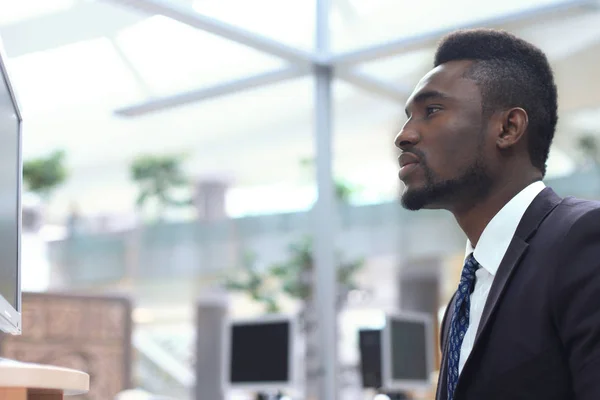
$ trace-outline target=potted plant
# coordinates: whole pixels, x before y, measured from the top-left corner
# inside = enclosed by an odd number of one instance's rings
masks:
[[[44,200],[47,201],[54,190],[66,180],[68,174],[65,164],[65,152],[62,150],[57,150],[46,157],[41,157],[24,161],[23,166],[23,181],[27,190],[32,193],[34,193]]]
[[[591,164],[595,167],[600,166],[600,145],[599,147],[597,136],[591,133],[585,133],[578,138],[577,142],[577,146],[579,150],[583,155],[585,164]]]
[[[43,220],[43,212],[39,207],[38,203],[48,203],[52,194],[60,185],[64,183],[68,176],[67,169],[65,165],[65,152],[62,150],[56,150],[47,156],[30,159],[23,162],[23,167],[22,174],[24,186],[24,197],[22,215],[22,220],[23,228],[29,231],[36,231],[42,226]],[[30,199],[32,194],[35,199]]]
[[[51,269],[47,253],[47,244],[39,232],[44,223],[44,205],[48,203],[53,192],[66,181],[68,175],[65,163],[65,151],[57,150],[45,156],[23,161],[22,177],[23,181],[22,217],[23,274],[24,279],[21,283],[23,291],[45,291],[50,287],[51,277]],[[36,277],[32,280],[27,278],[32,276]]]
[[[309,236],[304,236],[299,241],[290,244],[288,248],[288,258],[282,262],[263,268],[257,267],[255,255],[246,255],[241,270],[239,269],[232,275],[225,277],[224,286],[227,290],[244,293],[253,300],[263,305],[265,313],[277,313],[281,310],[278,300],[282,295],[299,301],[301,305],[300,318],[300,327],[306,339],[305,368],[306,389],[305,398],[310,399],[318,397],[318,367],[315,362],[318,341],[315,303],[313,287],[315,268],[313,239]],[[345,304],[348,292],[358,288],[355,282],[356,275],[362,268],[365,262],[361,259],[343,262],[341,254],[338,254],[336,269],[337,273],[337,310],[341,310]],[[339,202],[344,203],[348,202],[355,189],[341,180],[336,180],[336,197]],[[304,160],[302,165],[308,165],[312,162]]]
[[[184,188],[189,185],[189,180],[183,171],[182,164],[185,158],[183,155],[157,155],[145,154],[137,157],[132,161],[130,168],[130,173],[131,179],[139,186],[138,196],[136,201],[136,205],[139,210],[143,210],[150,202],[154,202],[157,209],[157,215],[159,220],[163,218],[166,211],[170,208],[177,208],[191,205],[191,199],[178,199],[174,193],[176,189]]]

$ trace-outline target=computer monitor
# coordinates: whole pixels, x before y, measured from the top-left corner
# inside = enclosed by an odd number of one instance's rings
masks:
[[[227,321],[226,335],[223,367],[225,371],[223,375],[225,388],[240,389],[249,389],[259,391],[266,391],[288,389],[293,386],[294,368],[293,361],[296,325],[293,317],[280,315],[267,315],[259,318]]]
[[[359,336],[360,371],[362,382],[362,387],[367,388],[378,389],[382,387],[382,329],[359,329]]]
[[[385,390],[403,390],[426,389],[432,385],[431,377],[434,363],[434,345],[433,319],[431,315],[423,313],[404,313],[386,314],[386,323],[382,333],[382,385]]]
[[[0,38],[0,169],[0,315],[0,331],[16,335],[21,333],[21,274],[20,262],[21,254],[20,250],[21,242],[21,198],[22,176],[21,141],[21,133],[22,117],[7,69],[7,58]]]

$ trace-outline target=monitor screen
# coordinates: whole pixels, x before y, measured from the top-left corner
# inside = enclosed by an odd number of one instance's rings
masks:
[[[21,118],[17,104],[6,69],[6,60],[4,53],[0,51],[0,116],[0,253],[3,257],[0,257],[0,330],[12,333],[20,333],[20,295],[20,234],[21,208],[20,204],[21,192],[21,139],[20,132]]]
[[[240,387],[240,386],[274,388],[283,388],[289,386],[292,379],[292,358],[293,328],[290,318],[269,318],[250,321],[231,322],[229,334],[228,358],[225,363],[228,367],[228,385]]]
[[[433,320],[429,314],[412,313],[410,314],[400,314],[388,316],[384,330],[383,347],[384,369],[384,388],[389,389],[408,389],[428,386],[433,368],[434,345]]]
[[[392,320],[390,329],[391,331],[391,368],[391,376],[393,380],[427,380],[429,377],[427,362],[426,328],[424,323],[416,321],[396,320]]]
[[[359,342],[360,364],[360,368],[363,388],[372,388],[377,389],[382,386],[381,347],[381,343],[382,329],[364,329],[359,331]]]

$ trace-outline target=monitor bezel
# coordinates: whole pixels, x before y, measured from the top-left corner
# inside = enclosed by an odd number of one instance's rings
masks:
[[[386,322],[384,327],[381,332],[382,336],[381,356],[382,364],[382,388],[385,390],[395,391],[410,390],[429,389],[433,383],[432,376],[434,365],[434,343],[435,339],[434,335],[433,320],[432,316],[426,313],[414,312],[404,312],[387,313],[385,318]],[[428,374],[428,378],[421,380],[396,380],[392,378],[392,371],[391,322],[394,320],[398,320],[423,323],[425,327],[426,367]]]
[[[20,335],[22,332],[22,314],[21,316],[22,304],[21,275],[21,256],[22,212],[22,167],[23,163],[22,158],[22,137],[23,121],[20,104],[17,97],[12,84],[12,80],[6,64],[7,56],[2,38],[0,36],[0,71],[8,89],[18,122],[18,142],[17,157],[18,167],[17,190],[17,210],[14,211],[17,213],[17,274],[16,309],[0,294],[0,330],[13,335]]]
[[[289,389],[295,386],[296,373],[294,360],[297,337],[297,330],[298,324],[297,317],[285,314],[268,314],[255,317],[243,318],[226,318],[224,321],[224,329],[225,337],[223,341],[223,357],[221,365],[222,369],[222,386],[224,391],[232,389],[238,390],[261,391],[265,392]],[[285,322],[289,324],[289,336],[288,350],[289,354],[288,367],[288,380],[284,382],[235,383],[231,382],[230,377],[230,358],[231,354],[232,326],[237,325],[263,324],[269,322]]]

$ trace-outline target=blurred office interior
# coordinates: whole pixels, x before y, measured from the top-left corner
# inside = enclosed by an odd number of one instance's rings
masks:
[[[435,44],[449,29],[490,26],[508,30],[541,47],[552,62],[559,90],[559,124],[550,156],[546,180],[559,194],[600,199],[600,85],[595,72],[600,64],[600,2],[587,0],[474,1],[334,0],[317,4],[320,0],[23,0],[0,2],[0,32],[13,85],[22,107],[24,177],[22,286],[36,310],[53,301],[35,296],[70,295],[75,305],[60,318],[84,320],[75,300],[125,299],[128,304],[119,310],[124,367],[120,382],[95,390],[93,377],[89,400],[105,389],[112,396],[201,400],[207,363],[199,363],[202,329],[212,329],[202,318],[210,307],[222,307],[224,320],[258,318],[269,314],[300,315],[322,329],[313,337],[304,329],[293,339],[303,346],[292,357],[299,376],[290,398],[315,391],[304,372],[315,356],[336,355],[324,368],[337,367],[334,384],[327,372],[323,378],[340,399],[372,399],[382,392],[364,387],[358,330],[382,328],[389,313],[412,312],[430,315],[436,333],[446,304],[456,287],[464,256],[465,238],[450,214],[442,211],[409,212],[400,207],[397,153],[392,141],[405,119],[403,105],[415,84],[431,68]],[[435,352],[430,384],[402,392],[414,398],[433,399],[438,360],[437,333],[426,337]],[[97,359],[65,355],[56,361],[84,370]],[[255,399],[253,390],[233,389],[224,392],[223,399]],[[24,306],[24,336],[34,329],[35,319]],[[336,350],[321,348],[328,333],[338,338]],[[111,369],[109,361],[97,362],[94,372]]]

